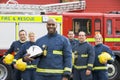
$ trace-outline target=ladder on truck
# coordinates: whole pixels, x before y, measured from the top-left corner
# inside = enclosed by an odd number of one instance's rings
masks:
[[[12,0],[10,0],[14,2],[14,4],[9,4],[9,2],[8,2],[5,4],[0,4],[0,14],[21,14],[36,15],[40,15],[42,13],[53,13],[62,14],[60,13],[70,11],[79,10],[85,10],[86,6],[86,2],[84,1],[79,1],[71,2],[61,3],[53,4],[39,5],[24,4],[18,4],[16,1]]]

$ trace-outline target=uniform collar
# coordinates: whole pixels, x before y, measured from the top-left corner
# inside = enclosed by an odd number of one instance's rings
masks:
[[[35,42],[28,41],[32,44],[35,44]]]
[[[74,41],[76,39],[69,39],[70,42]]]
[[[80,45],[87,43],[87,41],[81,43],[79,42]]]
[[[101,43],[94,46],[98,47],[102,45],[102,43]]]
[[[58,32],[57,34],[57,30],[54,34],[48,34],[50,33],[46,34],[49,36],[47,37],[52,37],[57,36]]]
[[[19,40],[20,43],[25,43],[27,41],[23,41]]]

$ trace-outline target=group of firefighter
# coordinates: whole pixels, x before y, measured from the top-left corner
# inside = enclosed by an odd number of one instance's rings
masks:
[[[40,39],[35,40],[35,34],[34,32],[30,32],[28,35],[29,40],[27,40],[27,32],[24,30],[20,30],[19,33],[19,40],[13,42],[12,44],[4,56],[3,63],[4,63],[12,67],[13,69],[11,75],[12,73],[12,80],[73,80],[108,80],[107,64],[112,64],[115,58],[115,57],[112,51],[110,48],[102,43],[103,41],[102,35],[99,33],[95,34],[95,38],[94,36],[95,42],[95,46],[93,46],[88,42],[86,40],[86,34],[84,31],[80,31],[78,35],[78,39],[75,39],[74,36],[74,31],[70,30],[69,32],[68,30],[68,38],[65,37],[57,33],[56,28],[57,28],[57,24],[55,20],[53,19],[48,19],[46,26],[48,33],[42,37],[38,38]],[[31,47],[32,46],[38,46],[42,51],[41,55],[38,55],[34,57],[31,57],[30,51],[28,51]],[[32,51],[31,49],[31,53],[33,52],[34,54],[34,47]]]

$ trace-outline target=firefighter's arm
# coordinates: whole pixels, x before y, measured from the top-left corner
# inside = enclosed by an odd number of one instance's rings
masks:
[[[14,61],[15,59],[14,64],[17,62],[15,61],[21,58],[24,59],[25,56],[26,58],[26,52],[27,54],[25,46],[27,45],[23,44],[20,49],[16,55]]]
[[[25,44],[23,44],[18,52],[15,57],[14,61],[13,62],[14,68],[18,69],[18,66],[15,65],[19,62],[20,58],[22,62],[26,54],[26,51]]]
[[[24,55],[25,53],[26,55],[25,44],[23,44],[18,52],[15,57],[16,60],[18,60],[18,59],[23,57]]]
[[[88,61],[87,68],[88,70],[92,70],[95,58],[95,54],[94,49],[91,45],[88,47]]]
[[[14,43],[16,42],[13,42],[10,47],[4,55],[5,56],[10,53],[14,52]]]
[[[12,64],[14,65],[15,68],[16,61],[20,58],[22,57],[22,51],[23,53],[22,49],[20,49],[17,54],[16,54]]]
[[[64,61],[63,59],[64,63],[64,72],[63,77],[65,77],[69,78],[72,70],[72,47],[71,49],[69,41],[65,38],[63,52],[63,57]]]

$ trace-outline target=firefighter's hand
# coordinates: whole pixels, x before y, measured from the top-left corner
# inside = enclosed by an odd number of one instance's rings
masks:
[[[68,80],[68,78],[64,77],[63,76],[62,80]]]
[[[2,62],[5,64],[5,62],[3,58]]]
[[[6,64],[4,59],[5,57],[4,55],[1,59],[4,64]]]
[[[70,79],[70,75],[68,74],[63,74],[63,76],[62,80],[69,80]]]
[[[17,68],[16,64],[15,63],[14,65],[13,65],[16,70]]]
[[[30,55],[31,54],[27,54],[23,57],[23,61],[27,62],[32,61],[35,59],[29,57]]]
[[[90,75],[91,74],[91,70],[86,69],[88,70],[86,70],[86,75]]]

